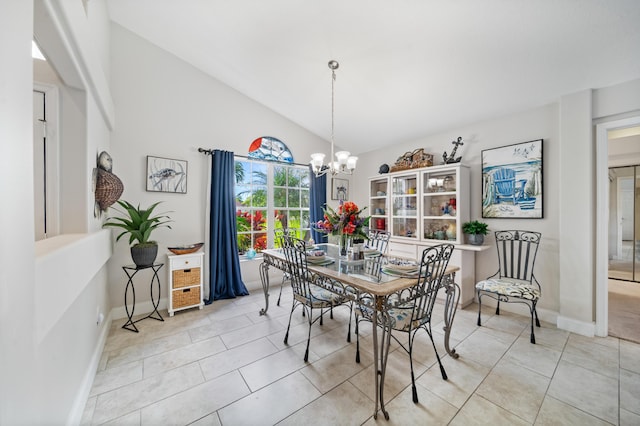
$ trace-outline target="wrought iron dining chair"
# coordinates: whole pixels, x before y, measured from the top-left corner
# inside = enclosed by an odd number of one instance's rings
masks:
[[[541,287],[534,274],[534,269],[537,252],[541,238],[541,233],[531,231],[515,230],[495,231],[496,244],[498,255],[498,271],[493,275],[485,280],[478,282],[475,287],[477,292],[479,308],[477,325],[481,327],[481,302],[484,295],[497,300],[496,315],[500,315],[500,302],[507,302],[524,303],[529,307],[531,318],[531,331],[530,342],[535,345],[534,318],[536,327],[540,327],[536,306],[541,294]]]
[[[389,233],[385,231],[371,230],[368,235],[368,240],[365,247],[369,250],[376,250],[378,253],[370,255],[365,252],[364,265],[364,274],[379,279],[380,277],[383,260],[388,250],[388,245],[390,237]]]
[[[307,316],[309,325],[307,344],[304,358],[305,362],[308,361],[311,330],[312,325],[318,320],[323,324],[323,314],[325,309],[330,309],[332,312],[333,307],[345,303],[345,298],[341,295],[333,292],[311,283],[311,276],[308,269],[307,256],[307,249],[305,241],[286,234],[283,238],[284,244],[283,248],[289,269],[290,278],[293,292],[293,301],[286,333],[284,339],[284,343],[287,344],[288,340],[292,316],[295,309],[300,305],[303,310],[303,315]],[[313,311],[320,309],[320,315],[315,318],[313,316]]]
[[[375,230],[370,230],[368,236],[368,240],[366,243],[367,248],[374,249],[378,251],[383,255],[387,253],[390,235],[387,231]]]
[[[275,240],[275,248],[284,248],[284,236],[288,234],[288,229],[284,228],[279,228],[274,230]],[[277,306],[280,306],[281,297],[285,281],[290,281],[290,276],[288,272],[284,272],[283,275],[277,302]]]
[[[413,403],[418,403],[418,398],[413,365],[413,347],[417,332],[421,329],[425,330],[430,339],[444,380],[448,379],[447,375],[438,353],[433,337],[431,326],[432,314],[438,291],[441,287],[443,278],[455,246],[447,243],[427,248],[423,251],[420,266],[420,272],[415,284],[393,295],[385,304],[387,308],[387,315],[380,315],[383,326],[387,325],[391,331],[390,335],[409,355],[410,361]],[[356,351],[356,362],[360,363],[358,328],[361,321],[372,321],[374,301],[370,296],[364,296],[359,306],[356,310],[356,334],[357,338]],[[404,344],[395,336],[394,332],[408,333],[408,346]],[[390,321],[389,325],[383,322]]]

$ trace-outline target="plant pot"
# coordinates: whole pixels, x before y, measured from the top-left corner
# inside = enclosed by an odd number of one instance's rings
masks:
[[[484,241],[484,235],[482,234],[467,234],[468,238],[468,243],[471,245],[482,245]]]
[[[132,246],[130,250],[132,259],[138,268],[148,267],[152,266],[157,256],[158,247],[157,244],[137,244]]]

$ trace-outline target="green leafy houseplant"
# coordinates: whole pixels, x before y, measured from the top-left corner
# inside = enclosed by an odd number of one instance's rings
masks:
[[[484,235],[487,235],[488,231],[488,224],[475,220],[474,221],[466,222],[462,225],[462,229],[463,233],[467,234],[468,238],[469,244],[476,245],[482,245],[484,241]]]
[[[113,207],[121,216],[116,216],[108,217],[102,227],[112,227],[124,229],[116,238],[116,242],[125,235],[129,235],[129,243],[131,246],[132,257],[137,266],[143,267],[152,265],[157,255],[157,242],[150,239],[153,231],[160,227],[172,228],[168,223],[172,221],[167,214],[153,215],[154,210],[160,202],[157,202],[145,209],[140,208],[140,205],[136,206],[124,200],[118,200],[117,203],[123,210]],[[139,257],[140,251],[144,251],[143,258]]]

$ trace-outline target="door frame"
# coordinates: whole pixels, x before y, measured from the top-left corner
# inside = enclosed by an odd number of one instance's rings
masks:
[[[33,82],[33,90],[45,93],[46,127],[45,133],[46,141],[46,201],[47,233],[45,238],[60,234],[60,171],[59,116],[59,90],[57,86],[38,82]]]
[[[608,134],[609,130],[640,126],[640,116],[627,118],[603,123],[596,125],[596,254],[596,290],[595,311],[596,315],[595,332],[597,336],[606,337],[608,333],[608,240],[609,206],[608,151]]]

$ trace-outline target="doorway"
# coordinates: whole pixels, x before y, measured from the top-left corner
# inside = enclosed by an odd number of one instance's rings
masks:
[[[609,234],[608,279],[640,282],[640,165],[635,166],[615,167],[609,168],[609,192],[610,196],[609,211]]]
[[[640,339],[640,333],[634,332],[640,319],[640,292],[630,291],[640,289],[640,274],[640,242],[636,244],[640,239],[640,215],[635,214],[636,206],[640,209],[640,166],[635,166],[640,164],[640,116],[603,123],[596,126],[596,182],[597,204],[596,255],[596,335],[601,336],[613,335],[633,340]]]

